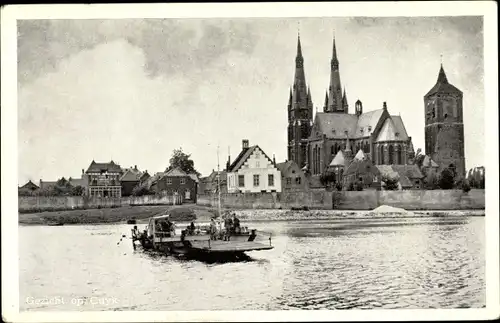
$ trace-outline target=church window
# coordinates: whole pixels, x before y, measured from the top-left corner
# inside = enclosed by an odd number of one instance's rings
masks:
[[[403,164],[403,153],[402,148],[400,145],[397,153],[398,157],[397,156],[398,161],[397,159],[397,164]]]
[[[384,149],[383,145],[380,145],[379,148],[379,163],[380,165],[384,165],[385,161],[384,160]]]
[[[389,145],[388,150],[388,164],[390,165],[394,164],[394,149],[393,145]]]
[[[334,145],[332,145],[331,148],[331,155],[334,155]]]

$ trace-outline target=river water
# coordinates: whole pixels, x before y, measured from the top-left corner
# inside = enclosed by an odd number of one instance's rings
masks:
[[[20,311],[116,310],[223,310],[256,309],[272,310],[289,309],[441,308],[485,307],[485,236],[484,217],[448,217],[443,218],[429,218],[284,221],[244,223],[250,227],[272,232],[274,250],[250,252],[251,261],[210,264],[191,260],[186,260],[133,250],[130,239],[124,239],[118,244],[123,233],[130,237],[131,225],[19,226]]]

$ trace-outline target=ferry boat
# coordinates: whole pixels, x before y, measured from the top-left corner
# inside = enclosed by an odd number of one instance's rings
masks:
[[[268,238],[269,244],[257,241],[257,230],[237,225],[229,230],[228,232],[223,228],[221,212],[220,180],[218,181],[218,223],[199,223],[196,225],[193,223],[184,229],[176,229],[175,224],[171,222],[168,214],[163,215],[150,218],[148,224],[143,232],[139,232],[136,225],[132,231],[132,242],[135,250],[136,244],[134,243],[138,240],[144,249],[154,250],[164,252],[168,254],[180,254],[192,257],[203,258],[245,258],[245,252],[263,250],[268,250],[273,249],[270,232]],[[218,162],[218,176],[220,176],[219,167],[219,159]],[[211,221],[215,221],[214,217]]]
[[[132,241],[135,249],[138,240],[143,249],[163,252],[167,254],[184,255],[190,257],[202,258],[206,257],[225,258],[245,258],[245,252],[263,250],[268,250],[273,249],[271,234],[267,237],[268,243],[264,243],[256,239],[257,237],[257,230],[246,227],[242,227],[238,230],[233,230],[230,232],[226,232],[219,227],[215,232],[210,224],[203,223],[192,226],[188,226],[184,229],[180,229],[176,227],[175,223],[170,222],[168,214],[150,218],[148,224],[145,229],[140,233],[136,226],[132,231]]]

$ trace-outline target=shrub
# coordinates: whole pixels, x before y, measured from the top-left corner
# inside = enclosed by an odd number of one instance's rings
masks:
[[[399,176],[397,175],[391,177],[391,176],[385,174],[382,176],[382,180],[385,184],[385,189],[388,190],[398,190],[399,186]]]
[[[448,169],[444,169],[441,173],[440,175],[439,182],[439,187],[442,189],[452,189],[454,186],[454,176],[452,172]]]
[[[336,185],[336,189],[339,191],[343,190],[342,189],[342,184],[341,183],[337,183]]]
[[[352,182],[350,182],[347,188],[348,191],[354,191],[354,183]]]
[[[468,181],[466,180],[465,179],[462,183],[462,188],[463,192],[467,193],[468,192],[471,190],[471,187]]]
[[[364,187],[363,188],[363,183],[360,181],[357,182],[355,187],[357,191],[362,191]]]

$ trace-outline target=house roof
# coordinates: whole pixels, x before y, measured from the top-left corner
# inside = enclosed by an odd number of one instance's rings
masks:
[[[165,172],[164,172],[162,177],[185,177],[189,175],[178,167],[175,167],[171,169]]]
[[[354,174],[364,174],[371,173],[374,175],[379,176],[380,172],[377,167],[374,166],[370,159],[365,159],[363,160],[353,160],[349,166],[346,170],[345,175]]]
[[[278,163],[276,164],[276,168],[281,172],[283,173],[287,171],[293,164],[293,161],[284,161],[286,162]]]
[[[330,166],[345,166],[346,163],[344,155],[342,151],[340,150],[339,150],[329,165]]]
[[[53,187],[57,185],[57,181],[44,181],[40,180],[40,186],[39,184],[40,189],[47,189],[51,187]]]
[[[103,171],[112,172],[121,172],[122,170],[120,166],[112,161],[108,163],[97,163],[93,160],[90,165],[86,172],[86,173],[105,172]]]
[[[80,178],[75,178],[77,179],[72,178],[68,180],[70,184],[71,185],[75,187],[78,186],[84,186],[85,182],[84,184],[84,179]]]
[[[27,183],[20,187],[20,189],[28,189],[32,190],[39,189],[39,187],[30,180]]]
[[[244,148],[240,153],[235,160],[230,166],[228,170],[228,172],[235,172],[239,170],[239,169],[247,160],[254,152],[257,149],[261,151],[268,160],[272,163],[272,161],[258,145],[255,145],[248,148]]]
[[[382,109],[379,109],[371,111],[362,114],[359,116],[356,127],[357,135],[360,136],[362,135],[365,136],[372,133],[375,130],[376,126],[380,119],[382,115],[384,110]],[[363,131],[363,133],[361,133],[361,128]]]
[[[132,169],[126,169],[126,170],[119,180],[124,181],[139,181],[142,175],[143,174]]]
[[[431,89],[425,96],[426,97],[427,97],[436,93],[458,94],[462,94],[462,91],[461,91],[457,88],[448,82],[445,72],[442,65],[441,65],[437,81],[436,83]]]
[[[391,165],[392,168],[401,175],[405,175],[407,177],[411,179],[420,179],[424,177],[420,171],[417,165]]]
[[[422,163],[422,167],[428,167],[437,168],[439,167],[437,163],[433,161],[429,155],[425,155],[424,159]]]

